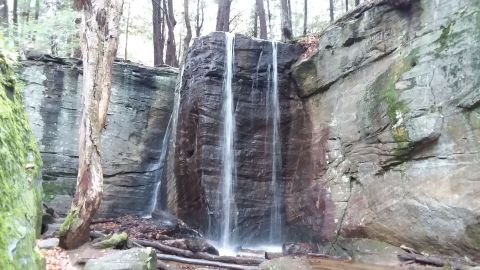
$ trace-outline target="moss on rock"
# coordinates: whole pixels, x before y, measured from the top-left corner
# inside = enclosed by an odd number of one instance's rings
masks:
[[[41,161],[39,153],[22,104],[22,97],[15,79],[12,63],[6,56],[5,50],[0,46],[0,236],[0,264],[3,270],[18,269],[41,269],[43,264],[39,255],[35,250],[35,240],[39,232],[41,221],[41,208],[42,192],[40,175]]]

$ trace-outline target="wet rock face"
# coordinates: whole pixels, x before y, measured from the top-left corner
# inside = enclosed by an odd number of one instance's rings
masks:
[[[480,83],[479,6],[476,1],[424,0],[414,1],[407,12],[391,5],[370,3],[328,28],[320,37],[316,53],[291,65],[297,51],[294,46],[281,45],[279,53],[282,153],[283,215],[288,239],[303,239],[340,245],[339,237],[368,238],[384,241],[397,246],[404,244],[426,252],[463,255],[479,260],[480,188],[478,170],[480,163]],[[182,83],[181,101],[175,158],[176,194],[169,204],[182,218],[207,227],[209,215],[215,217],[217,209],[212,208],[217,195],[221,172],[219,147],[221,123],[222,81],[224,69],[225,46],[223,34],[216,33],[197,40],[190,51]],[[259,238],[266,233],[269,215],[271,165],[270,130],[265,110],[265,79],[270,52],[268,43],[237,36],[234,87],[237,123],[236,154],[237,178],[236,195],[240,239]],[[255,83],[256,66],[260,58],[259,83]]]
[[[223,123],[222,107],[223,95],[222,89],[225,57],[225,34],[217,32],[196,40],[190,50],[183,74],[175,153],[176,201],[170,202],[171,208],[178,208],[179,217],[193,224],[206,229],[211,221],[210,229],[216,230],[215,224],[220,223],[220,209],[216,206],[221,190],[221,170],[222,166],[220,145]],[[268,111],[270,75],[269,70],[272,64],[272,43],[265,41],[253,40],[237,34],[235,42],[233,89],[236,121],[235,153],[237,182],[234,188],[236,205],[239,210],[236,218],[239,225],[236,235],[245,242],[254,242],[268,237],[270,211],[272,199],[270,186],[272,174],[272,122]],[[299,50],[295,45],[278,44],[278,64],[281,117],[282,150],[285,162],[299,158],[298,150],[306,143],[301,137],[306,130],[299,127],[306,125],[306,119],[301,111],[302,103],[296,94],[296,88],[290,77],[288,69],[296,59]],[[294,168],[280,171],[283,175],[281,184],[283,190],[293,181]]]
[[[107,118],[107,126],[102,137],[102,155],[104,171],[104,197],[98,216],[115,216],[128,213],[141,214],[147,211],[154,188],[163,137],[172,111],[174,86],[177,73],[176,69],[164,68],[155,69],[131,64],[115,63],[113,69],[112,95]],[[49,59],[44,57],[36,61],[32,60],[23,62],[22,78],[25,85],[24,94],[25,98],[24,103],[38,141],[44,165],[43,171],[45,202],[61,214],[67,212],[75,187],[78,162],[78,128],[82,103],[81,91],[82,87],[81,64],[69,59]]]

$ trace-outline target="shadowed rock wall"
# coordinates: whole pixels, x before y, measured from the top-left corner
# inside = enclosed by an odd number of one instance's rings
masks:
[[[150,68],[138,65],[125,63],[115,63],[113,67],[112,93],[107,120],[107,126],[102,136],[102,160],[104,168],[104,196],[98,216],[116,216],[127,213],[146,214],[153,194],[162,142],[173,106],[174,88],[177,71],[171,68]],[[82,83],[81,64],[72,59],[63,59],[40,57],[40,59],[24,61],[21,75],[25,84],[25,106],[32,124],[34,133],[38,141],[44,165],[43,174],[46,203],[63,215],[69,207],[75,187],[78,162],[78,124],[82,105],[81,96]]]

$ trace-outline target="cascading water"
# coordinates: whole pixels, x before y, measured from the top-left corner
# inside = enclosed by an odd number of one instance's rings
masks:
[[[267,110],[271,113],[272,125],[272,171],[271,186],[272,204],[270,220],[270,244],[276,244],[281,242],[282,233],[281,200],[281,192],[278,181],[278,175],[281,168],[282,159],[281,152],[279,125],[280,121],[280,109],[278,91],[278,78],[277,55],[277,42],[272,41],[272,84],[269,105],[270,103],[271,109]]]
[[[166,131],[163,139],[162,144],[161,152],[159,160],[158,167],[156,174],[156,178],[157,180],[154,188],[154,192],[149,206],[149,216],[151,217],[152,213],[156,210],[158,202],[159,192],[162,181],[164,177],[164,171],[166,163],[166,158],[169,146],[169,140],[171,133],[171,128],[172,124],[173,112],[168,123]]]
[[[157,209],[161,184],[164,179],[166,170],[167,163],[167,159],[170,148],[170,146],[174,147],[176,143],[170,141],[170,139],[175,140],[177,122],[178,120],[180,97],[180,86],[176,86],[175,93],[174,102],[174,106],[173,111],[170,117],[164,137],[162,141],[162,146],[158,165],[156,175],[156,182],[153,195],[148,208],[148,214],[146,217],[150,218],[153,212]],[[183,77],[183,66],[180,71],[179,78],[180,83]]]
[[[232,89],[233,68],[234,60],[234,50],[235,36],[231,33],[225,33],[226,47],[226,53],[225,70],[223,82],[223,93],[224,97],[223,101],[222,112],[224,117],[223,126],[223,134],[221,143],[222,155],[222,179],[221,200],[222,218],[220,226],[221,228],[220,243],[221,247],[227,249],[232,246],[232,231],[235,226],[233,213],[235,204],[234,194],[235,174],[235,162],[234,149],[235,127],[234,105]]]

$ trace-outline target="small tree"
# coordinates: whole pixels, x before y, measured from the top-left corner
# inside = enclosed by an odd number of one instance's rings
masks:
[[[264,0],[256,0],[256,9],[259,21],[260,27],[260,38],[263,39],[267,39],[267,27],[265,10],[264,5]]]
[[[285,40],[291,40],[293,37],[292,23],[291,10],[290,0],[281,0],[281,17],[282,35],[282,39]]]
[[[83,54],[83,109],[79,132],[79,163],[76,190],[70,211],[60,229],[60,246],[67,249],[77,248],[89,240],[90,224],[93,217],[100,205],[103,192],[103,172],[101,164],[100,146],[101,134],[106,123],[106,119],[111,90],[112,65],[118,48],[119,28],[123,5],[123,0],[75,0],[76,9],[83,10],[81,37],[81,43]]]
[[[219,0],[218,7],[216,22],[216,31],[220,31],[229,32],[230,20],[230,16],[231,4],[232,0]]]

